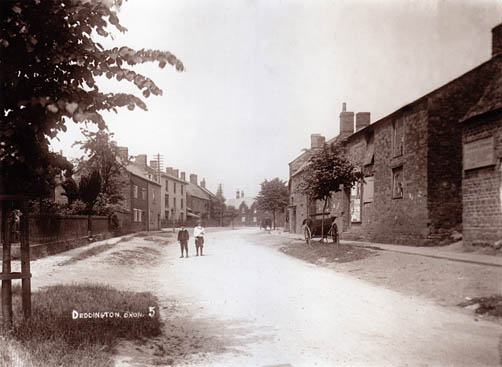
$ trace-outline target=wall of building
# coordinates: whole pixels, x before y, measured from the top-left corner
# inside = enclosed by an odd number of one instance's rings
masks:
[[[148,217],[148,187],[147,180],[131,174],[130,177],[131,184],[130,187],[131,209],[132,227],[132,232],[139,231],[144,231],[148,229],[147,223]],[[135,217],[135,210],[142,210],[141,221],[139,221]],[[136,198],[134,195],[134,188],[135,184],[138,188],[138,194]],[[146,198],[142,198],[142,192],[143,188],[147,193]]]
[[[430,95],[429,99],[428,160],[428,205],[430,220],[430,240],[440,239],[455,229],[462,232],[462,142],[460,120],[466,115],[469,110],[482,96],[486,86],[493,76],[495,67],[501,67],[494,62],[484,64],[437,90]]]
[[[494,165],[486,166],[464,171],[463,176],[463,240],[465,245],[492,245],[497,241],[502,240],[502,112],[498,112],[463,123],[463,144],[492,136],[494,140]]]
[[[148,230],[156,230],[160,229],[161,202],[162,197],[161,196],[161,186],[150,182],[148,182]]]

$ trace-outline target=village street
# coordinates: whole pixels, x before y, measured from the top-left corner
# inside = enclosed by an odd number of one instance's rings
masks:
[[[196,257],[192,238],[189,258],[180,258],[179,247],[168,233],[147,235],[121,240],[111,249],[71,265],[59,266],[68,253],[33,262],[33,283],[35,288],[58,283],[101,282],[122,289],[152,292],[158,297],[165,326],[163,335],[142,344],[124,342],[116,348],[118,366],[156,365],[224,366],[333,366],[337,365],[412,366],[456,366],[499,365],[501,359],[502,325],[484,320],[475,321],[471,315],[451,307],[442,307],[424,299],[404,295],[337,272],[292,258],[274,248],[255,243],[264,236],[257,233],[259,229],[243,229],[207,233],[204,257]]]

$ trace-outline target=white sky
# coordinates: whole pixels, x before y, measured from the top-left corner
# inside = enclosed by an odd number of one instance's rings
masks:
[[[310,133],[321,133],[329,139],[337,134],[342,102],[347,102],[349,112],[369,111],[373,122],[457,77],[491,58],[491,29],[502,21],[502,2],[494,0],[402,0],[398,1],[364,0],[127,0],[119,13],[121,24],[130,30],[124,35],[113,29],[115,41],[106,45],[169,50],[183,61],[187,71],[179,73],[169,66],[162,70],[150,63],[135,69],[154,80],[164,92],[163,96],[146,98],[149,111],[122,109],[104,116],[119,145],[128,146],[130,155],[146,153],[151,160],[156,152],[164,155],[164,167],[171,166],[206,179],[208,188],[215,193],[218,183],[222,183],[226,198],[232,198],[238,188],[248,196],[256,196],[264,179],[288,179],[288,163],[310,145]],[[81,138],[77,125],[70,123],[68,132],[53,143],[53,150],[61,150],[69,157],[81,156],[81,150],[70,145]],[[136,92],[126,80],[115,85],[103,79],[103,89]]]

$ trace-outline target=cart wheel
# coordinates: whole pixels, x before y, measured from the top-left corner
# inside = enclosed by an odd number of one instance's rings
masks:
[[[310,229],[308,226],[305,226],[304,231],[304,235],[306,243],[309,247],[311,244],[311,239],[312,237]]]

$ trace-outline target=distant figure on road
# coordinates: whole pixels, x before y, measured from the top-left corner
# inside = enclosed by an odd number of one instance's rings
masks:
[[[185,250],[187,259],[189,257],[188,254],[188,247],[189,233],[187,229],[186,230],[185,225],[181,225],[181,228],[178,233],[178,240],[180,244],[181,250],[181,254],[180,258],[183,258],[183,250]]]
[[[196,249],[196,256],[199,256],[199,249],[200,251],[200,255],[203,256],[203,248],[205,231],[201,224],[202,223],[198,223],[196,227],[194,229],[194,233]]]

